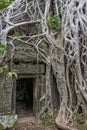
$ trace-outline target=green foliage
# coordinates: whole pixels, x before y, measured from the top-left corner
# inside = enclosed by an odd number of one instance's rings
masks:
[[[78,115],[76,116],[75,116],[73,120],[74,120],[74,123],[78,129],[79,130],[85,130],[85,126],[84,125],[85,121],[85,117],[82,115]]]
[[[18,120],[16,120],[13,125],[12,127],[15,128],[18,124]]]
[[[58,19],[58,16],[56,15],[52,15],[54,16],[49,16],[51,17],[47,20],[49,21],[47,22],[49,27],[54,31],[61,31],[62,25],[61,27],[61,23]]]
[[[7,50],[7,47],[0,43],[0,55],[4,54],[2,53]]]
[[[1,129],[6,130],[10,128],[15,128],[17,126],[17,122],[18,118],[17,115],[2,115],[0,118],[0,130],[3,130]]]
[[[3,130],[4,128],[2,124],[0,124],[0,130]]]
[[[7,51],[7,47],[0,43],[0,57],[2,58],[3,53],[6,51]],[[6,72],[8,67],[7,65],[0,65],[0,74]]]
[[[8,7],[13,0],[0,0],[0,9],[2,9]]]
[[[42,124],[46,126],[54,125],[55,124],[55,120],[56,116],[55,114],[52,115],[48,113],[43,117],[42,122]]]
[[[2,58],[3,53],[6,51],[7,51],[7,47],[0,43],[0,57]],[[7,65],[4,65],[0,67],[0,74],[6,71],[7,69]]]
[[[5,73],[6,73],[8,77],[10,77],[15,76],[17,79],[17,75],[16,70],[14,70],[10,72],[8,72],[8,65],[4,65],[0,67],[0,74]],[[7,47],[2,44],[0,44],[0,55],[1,55],[5,52],[3,51],[8,51]]]
[[[16,37],[21,36],[25,36],[25,33],[23,32],[15,32],[14,35]]]
[[[8,66],[7,65],[3,65],[5,66],[0,67],[0,74],[7,71]]]
[[[8,66],[7,65],[3,65],[5,66],[0,67],[0,74],[5,73],[7,73],[5,74],[9,77],[15,76],[16,80],[18,78],[16,70],[14,70],[10,72],[8,72]]]
[[[10,71],[12,72],[8,72],[7,76],[9,77],[16,76],[14,77],[18,78],[17,73],[14,71]]]

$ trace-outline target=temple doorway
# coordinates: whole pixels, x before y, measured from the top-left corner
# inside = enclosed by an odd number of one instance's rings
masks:
[[[34,83],[34,79],[32,78],[18,78],[20,79],[16,80],[16,113],[17,113],[19,117],[30,116],[32,113],[33,115],[33,93]]]

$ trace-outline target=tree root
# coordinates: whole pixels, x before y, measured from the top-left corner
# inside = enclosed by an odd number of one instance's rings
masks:
[[[55,121],[57,128],[61,130],[78,130],[78,129],[67,126],[63,124],[61,123],[63,122],[58,122],[57,118],[56,117]]]

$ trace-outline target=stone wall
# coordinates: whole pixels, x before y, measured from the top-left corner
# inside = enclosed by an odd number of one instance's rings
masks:
[[[12,78],[11,77],[9,78],[4,75],[0,76],[0,112],[1,116],[3,114],[11,113],[11,106],[12,100],[11,102],[12,98]]]
[[[45,74],[45,64],[40,64],[36,65],[38,64],[28,63],[24,63],[20,62],[17,64],[13,63],[13,70],[14,68],[17,72],[17,74],[32,74],[36,75],[37,73],[40,74]]]
[[[33,78],[35,79],[35,83],[34,98],[35,99],[33,108],[35,109],[35,113],[37,113],[42,110],[42,109],[46,104],[46,100],[48,100],[48,104],[47,108],[50,104],[52,105],[52,102],[55,108],[55,103],[57,107],[58,106],[57,101],[57,95],[54,80],[55,79],[51,78],[51,72],[47,69],[52,67],[47,67],[47,66],[40,58],[37,65],[37,52],[35,48],[34,47],[30,47],[26,45],[20,45],[19,43],[15,43],[16,47],[15,46],[15,51],[13,59],[12,69],[17,71],[18,77],[22,76],[23,77],[24,75],[26,79],[26,75],[29,78]],[[10,76],[10,78],[5,78],[5,77],[3,74],[0,78],[0,113],[10,113],[17,110],[13,110],[11,109],[16,109],[16,94],[13,93],[16,93],[16,79],[13,80]],[[41,44],[44,45],[40,47],[43,47],[46,51],[47,52],[48,50],[47,45]],[[56,98],[55,96],[56,94]]]
[[[14,59],[14,61],[27,62],[37,62],[37,57],[39,56],[38,60],[40,61],[38,62],[42,62],[43,60],[42,56],[39,54],[38,53],[37,48],[34,47],[36,46],[28,45],[24,44],[26,43],[20,44],[20,42],[18,42],[16,43],[15,44]],[[44,50],[48,55],[48,45],[47,44],[43,42],[43,44],[42,42],[39,46],[40,49],[44,49]],[[32,44],[36,43],[34,42],[36,41],[30,41],[33,42]]]
[[[35,83],[34,88],[35,86],[34,95],[34,100],[35,98],[34,107],[33,105],[34,109],[34,113],[36,113],[40,112],[45,105],[46,101],[46,79],[47,81],[46,76],[46,69],[47,69],[45,64],[43,63],[38,65],[38,66],[37,68],[37,64],[29,63],[20,63],[20,62],[17,64],[13,63],[13,69],[17,70],[18,77],[21,78],[26,78],[27,75],[27,78],[33,78],[35,79]],[[16,99],[14,99],[15,98],[17,98],[12,96],[16,95],[12,93],[12,89],[13,91],[15,86],[16,87],[11,77],[10,78],[6,77],[4,76],[6,75],[2,75],[0,78],[0,113],[4,114],[7,113],[12,113],[10,112],[15,111],[16,113],[16,106],[14,106],[14,104],[16,105],[16,103],[12,103],[12,99],[13,97],[13,101],[14,102],[16,102]],[[57,91],[55,79],[54,78],[52,73],[51,75],[51,79],[49,79],[51,83],[52,100],[54,108],[58,108],[59,104],[59,99]],[[13,79],[16,81],[16,78]],[[36,108],[37,106],[37,109],[35,109]],[[15,109],[15,110],[11,110],[14,109]],[[15,90],[14,92],[16,92]],[[36,98],[35,96],[36,94]]]

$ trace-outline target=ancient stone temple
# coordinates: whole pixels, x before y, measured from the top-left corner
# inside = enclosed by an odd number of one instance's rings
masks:
[[[0,80],[0,113],[1,115],[8,114],[20,114],[20,112],[21,110],[26,111],[31,110],[34,115],[40,115],[40,116],[46,112],[53,112],[53,111],[56,107],[57,109],[59,104],[58,93],[55,78],[52,71],[50,64],[45,62],[37,50],[34,45],[36,41],[32,39],[32,40],[29,41],[30,44],[22,43],[19,41],[14,40],[14,47],[15,47],[13,56],[13,60],[9,60],[8,65],[8,71],[12,70],[11,69],[16,71],[17,75],[18,78],[14,77],[8,77],[3,74],[1,75]],[[47,43],[42,40],[42,41],[39,47],[43,49],[48,55],[49,53],[49,47]],[[16,35],[13,29],[9,34],[10,35],[16,37],[17,33]],[[33,30],[31,26],[27,25],[31,32],[31,34]],[[8,44],[8,47],[11,51],[11,45]],[[16,28],[19,30],[20,30],[20,28]],[[23,31],[22,28],[21,31]]]
[[[28,0],[26,4],[26,1],[21,0],[16,3],[16,1],[12,3],[13,4],[6,9],[6,10],[2,11],[0,15],[3,17],[3,21],[0,21],[1,28],[0,31],[0,42],[6,46],[7,47],[7,51],[5,56],[4,57],[2,65],[7,65],[7,69],[4,73],[0,74],[0,122],[4,122],[2,118],[5,114],[5,116],[10,115],[18,115],[18,117],[21,117],[21,111],[24,116],[29,116],[29,111],[30,111],[36,116],[41,116],[46,113],[53,113],[56,108],[58,108],[60,103],[59,94],[57,90],[57,86],[54,74],[53,73],[52,67],[50,63],[51,63],[50,53],[51,49],[50,42],[52,42],[48,40],[46,36],[44,19],[40,20],[42,18],[41,15],[44,11],[45,7],[45,3],[41,0],[39,1],[40,3],[40,7],[41,9],[38,8],[38,4],[36,1]],[[12,72],[15,71],[17,75],[17,77],[13,76],[8,76],[8,72]],[[21,2],[22,2],[23,5],[21,7]],[[27,11],[26,13],[26,9],[27,7]],[[43,28],[42,30],[42,26],[43,24]]]
[[[36,52],[34,47],[25,45],[24,44],[22,45],[18,43],[16,44],[15,45],[15,51],[13,59],[12,66],[13,70],[16,70],[18,76],[17,80],[15,77],[5,77],[5,75],[1,75],[0,78],[0,114],[18,114],[22,108],[23,109],[25,110],[24,106],[27,109],[32,109],[32,111],[35,115],[39,114],[43,114],[43,112],[51,111],[52,113],[53,109],[58,107],[58,96],[55,79],[52,73],[51,66],[48,65],[39,59],[39,62],[38,59],[38,53]],[[11,67],[10,63],[8,64],[9,68]],[[47,46],[46,47],[47,49]]]

